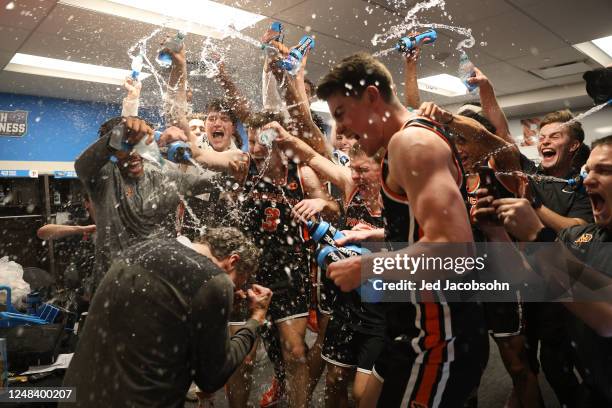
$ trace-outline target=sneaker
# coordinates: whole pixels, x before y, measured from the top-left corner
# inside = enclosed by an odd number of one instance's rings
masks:
[[[307,325],[308,329],[315,333],[319,333],[319,327],[318,322],[317,311],[314,309],[310,309],[309,312],[307,321]]]
[[[266,392],[262,396],[260,403],[260,408],[264,408],[271,407],[278,404],[282,399],[282,388],[275,376],[270,386]]]

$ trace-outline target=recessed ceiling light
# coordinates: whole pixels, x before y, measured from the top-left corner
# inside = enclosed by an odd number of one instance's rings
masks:
[[[76,62],[43,57],[32,55],[16,53],[4,69],[4,70],[14,72],[86,81],[118,85],[122,84],[126,77],[131,76],[131,70],[122,69]],[[140,73],[140,80],[147,78],[151,74],[144,73]]]
[[[594,133],[595,132],[602,135],[608,135],[612,134],[612,126],[604,126],[606,127],[601,127],[594,129]]]
[[[467,88],[463,82],[457,77],[447,74],[440,74],[420,79],[417,80],[418,86],[420,90],[451,97],[465,95],[467,94]]]
[[[612,65],[612,36],[608,36],[597,39],[574,45],[574,47],[599,63],[604,66]]]
[[[256,23],[267,17],[209,0],[182,0],[162,1],[140,0],[59,0],[60,4],[81,8],[160,26],[164,26],[204,36],[220,39],[224,38],[229,34],[225,29],[230,25],[239,31]]]

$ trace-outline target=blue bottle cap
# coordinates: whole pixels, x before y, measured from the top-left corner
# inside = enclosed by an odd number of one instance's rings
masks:
[[[312,238],[315,242],[319,242],[325,234],[329,228],[329,223],[326,222],[322,220],[314,231],[311,231],[311,236]],[[310,221],[309,229],[309,231],[312,226],[312,224]]]
[[[326,268],[325,260],[328,255],[333,252],[337,251],[337,249],[331,246],[327,245],[325,245],[318,251],[317,258],[317,263],[321,269],[325,270]],[[339,255],[339,259],[340,258],[344,257],[341,255]]]

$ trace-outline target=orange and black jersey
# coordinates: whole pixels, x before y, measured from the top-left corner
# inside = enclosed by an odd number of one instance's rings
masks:
[[[406,342],[406,348],[417,354],[430,351],[431,363],[454,360],[457,342],[485,341],[479,333],[485,333],[482,316],[482,310],[479,305],[471,303],[439,303],[439,295],[432,292],[419,292],[417,300],[417,294],[413,292],[410,299],[403,303],[388,303],[386,316],[387,336],[391,339]],[[387,187],[386,180],[389,173],[389,163],[385,154],[382,167],[381,194],[383,201],[383,213],[385,228],[385,238],[392,250],[398,250],[419,240],[423,233],[416,219],[406,196],[397,194]],[[420,118],[406,122],[403,129],[412,126],[427,129],[443,139],[452,149],[458,174],[456,182],[464,200],[467,202],[467,192],[465,186],[465,176],[454,145],[444,129],[437,123]],[[438,216],[445,217],[444,213]],[[456,346],[449,347],[452,343]]]
[[[385,329],[385,308],[383,304],[362,302],[361,297],[357,291],[353,291],[346,293],[335,289],[333,294],[336,298],[333,307],[333,311],[334,319],[338,319],[349,326],[356,332],[371,335],[384,335]],[[368,208],[365,201],[359,194],[356,189],[351,195],[345,206],[346,219],[342,229],[350,229],[359,223],[368,225],[375,229],[383,227],[383,220],[382,213],[375,213]]]
[[[292,207],[305,198],[305,193],[300,172],[299,166],[290,159],[287,165],[286,177],[283,183],[275,184],[268,178],[260,175],[254,161],[251,158],[243,192],[245,199],[243,209],[244,224],[245,230],[251,234],[257,246],[265,251],[264,256],[269,252],[279,253],[295,250],[301,252],[306,236],[306,229],[292,217],[291,212]]]
[[[368,207],[366,202],[359,193],[357,189],[355,189],[350,196],[347,203],[345,203],[345,215],[342,229],[351,229],[359,224],[365,224],[373,229],[382,228],[384,224],[381,211],[375,212]]]

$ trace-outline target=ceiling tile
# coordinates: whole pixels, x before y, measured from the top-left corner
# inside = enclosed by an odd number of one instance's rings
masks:
[[[30,33],[30,31],[28,30],[5,26],[0,26],[0,50],[14,53],[18,51],[19,48],[25,40]]]
[[[612,35],[612,0],[587,0],[575,1],[539,0],[537,1],[521,1],[517,3],[525,13],[562,38],[569,44],[575,44],[606,36]],[[518,0],[508,0],[516,2]]]
[[[543,28],[528,17],[517,11],[513,11],[508,13],[478,22],[472,26],[473,34],[476,38],[482,38],[482,41],[486,42],[486,52],[491,55],[502,60],[517,58],[554,49],[559,49],[568,45],[557,37],[544,28]]]
[[[532,74],[517,68],[505,62],[502,62],[480,67],[482,71],[491,81],[495,89],[502,93],[515,93],[533,89],[542,88],[548,86],[548,83]]]
[[[49,11],[53,8],[56,2],[51,0],[47,1],[35,0],[22,0],[18,1],[0,0],[0,26],[8,26],[28,30],[34,29],[45,17]],[[7,8],[8,3],[12,3],[13,8]]]

